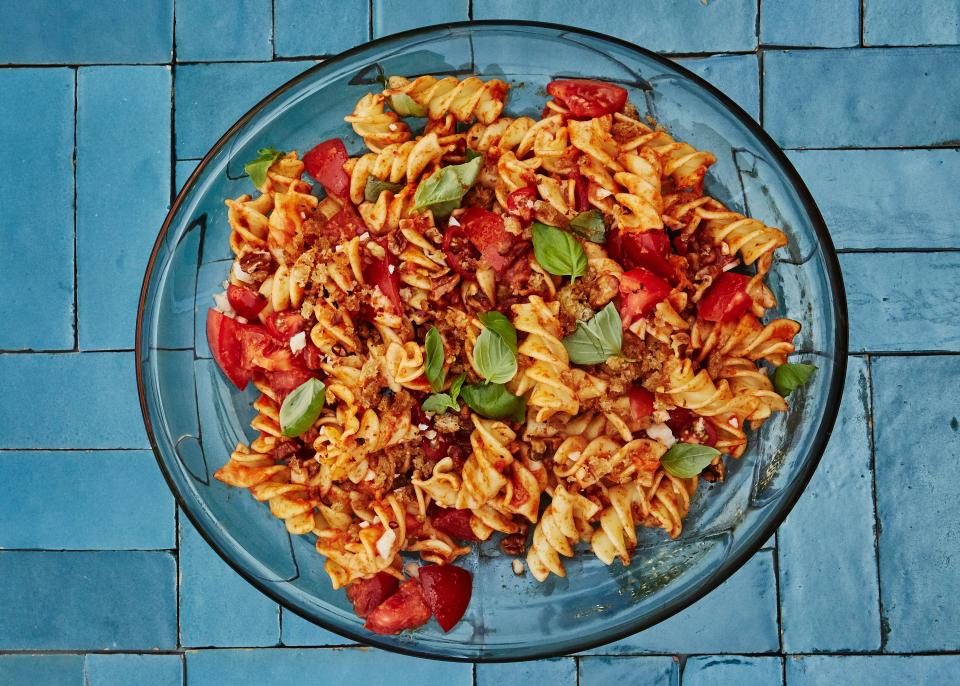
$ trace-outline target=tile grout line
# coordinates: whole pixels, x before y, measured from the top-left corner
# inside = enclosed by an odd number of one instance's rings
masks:
[[[859,0],[859,47],[866,47],[864,38],[865,36],[865,0]]]
[[[774,570],[777,618],[777,626],[779,655],[784,653],[781,586],[780,574],[779,547],[779,525],[774,534],[775,545],[771,551],[772,561],[774,566]]]
[[[78,275],[77,204],[78,200],[77,183],[78,176],[77,172],[78,166],[78,105],[79,67],[73,69],[73,156],[72,160],[73,174],[73,311],[73,348],[72,352],[78,352],[79,348]]]
[[[866,359],[868,391],[868,417],[871,481],[871,495],[874,519],[874,547],[876,571],[878,612],[879,612],[880,652],[885,653],[888,635],[887,621],[885,615],[882,590],[879,537],[881,533],[881,526],[877,497],[877,471],[875,425],[875,400],[873,376],[873,357],[868,355]]]
[[[271,0],[271,62],[276,60],[277,57],[276,52],[276,0]]]

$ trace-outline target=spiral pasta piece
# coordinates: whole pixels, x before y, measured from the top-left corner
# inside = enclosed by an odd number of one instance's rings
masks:
[[[226,199],[225,203],[228,208],[228,222],[231,228],[230,243],[231,249],[234,254],[239,255],[249,249],[266,249],[269,230],[269,221],[268,216],[274,207],[273,196],[266,193],[253,200],[249,194],[242,195],[235,199]]]
[[[514,460],[510,447],[517,436],[504,422],[482,419],[471,413],[471,418],[474,428],[470,438],[472,450],[462,469],[462,486],[456,505],[458,509],[478,509],[495,497],[508,482],[503,473]]]
[[[625,170],[614,174],[614,180],[627,191],[613,194],[618,204],[613,208],[613,214],[621,230],[634,232],[663,229],[663,222],[661,216],[663,205],[661,194],[661,181],[662,167],[658,154],[649,149],[643,149],[636,153],[626,153],[619,156],[618,161]]]
[[[538,123],[528,117],[520,117],[515,119],[508,117],[501,117],[490,123],[478,122],[472,125],[465,135],[466,148],[485,153],[492,152],[497,154],[509,150],[516,152],[526,142],[528,132]],[[533,146],[531,141],[527,149]]]
[[[380,94],[369,93],[363,96],[357,103],[352,114],[343,119],[352,125],[354,132],[363,139],[368,148],[375,152],[381,151],[385,146],[403,143],[410,139],[411,133],[407,124],[395,113],[385,109],[386,96]]]
[[[516,330],[528,334],[518,348],[519,354],[534,360],[524,370],[517,389],[518,394],[530,393],[528,402],[531,407],[536,409],[536,421],[542,422],[561,412],[573,416],[579,411],[579,402],[576,391],[562,379],[563,375],[569,368],[569,356],[559,337],[558,302],[547,303],[539,296],[531,295],[527,303],[512,306]]]
[[[365,202],[365,188],[371,176],[384,182],[411,184],[416,182],[424,171],[437,165],[444,154],[454,149],[453,145],[441,145],[436,132],[430,132],[416,139],[402,143],[386,145],[378,152],[368,153],[358,158],[350,158],[344,168],[350,175],[350,200],[358,206]]]
[[[665,131],[652,129],[639,121],[621,113],[614,114],[618,124],[623,124],[632,129],[633,136],[621,144],[622,151],[628,152],[639,149],[652,149],[663,162],[663,174],[672,178],[676,190],[692,189],[696,194],[702,193],[703,179],[709,167],[716,162],[716,157],[708,151],[699,151],[687,143],[677,141]]]
[[[747,313],[738,320],[728,322],[712,323],[699,320],[694,324],[691,334],[691,344],[698,350],[697,359],[702,360],[712,353],[717,353],[724,356],[748,359],[752,361],[766,360],[777,366],[785,363],[787,355],[795,350],[793,339],[801,329],[799,322],[785,318],[775,319],[765,325],[759,321],[755,315]]]
[[[449,113],[459,122],[468,122],[475,118],[482,123],[488,124],[497,119],[502,112],[510,85],[496,78],[485,82],[474,76],[461,80],[451,76],[438,79],[434,76],[424,75],[411,80],[398,76],[391,76],[388,80],[389,88],[384,91],[384,95],[405,94],[427,110],[428,118],[434,120],[442,118]]]
[[[573,545],[581,540],[589,539],[593,530],[588,521],[600,510],[600,506],[578,493],[570,491],[562,484],[557,484],[554,489],[551,502],[544,511],[534,531],[531,545],[527,553],[527,564],[533,576],[539,581],[543,581],[552,573],[564,577],[565,571],[560,556],[571,557],[573,553]]]

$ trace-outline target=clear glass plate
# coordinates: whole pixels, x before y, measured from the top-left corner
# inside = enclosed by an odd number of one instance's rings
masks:
[[[712,86],[667,59],[620,40],[555,25],[490,21],[430,27],[377,40],[322,63],[282,86],[240,119],[208,153],[181,192],[164,223],[147,267],[137,322],[137,381],[146,427],[159,464],[182,509],[211,546],[249,582],[293,612],[342,635],[387,649],[433,658],[486,661],[532,658],[577,652],[647,628],[696,601],[734,572],[771,536],[798,497],[818,463],[834,423],[843,384],[847,349],[846,307],[838,263],[824,223],[806,187],[783,153],[747,114]],[[224,199],[252,191],[242,167],[261,147],[305,151],[323,139],[340,136],[354,154],[363,146],[343,119],[361,95],[376,88],[378,75],[450,74],[500,78],[513,83],[507,111],[537,117],[545,102],[544,86],[557,77],[584,77],[616,82],[629,89],[632,101],[678,138],[718,156],[707,178],[707,191],[734,209],[781,228],[791,237],[768,278],[781,304],[770,316],[789,316],[803,323],[797,342],[800,358],[819,367],[811,383],[792,399],[790,412],[768,420],[741,459],[728,461],[727,481],[720,485],[701,484],[679,539],[671,541],[659,530],[640,530],[640,546],[630,567],[604,565],[589,553],[567,562],[568,576],[537,583],[529,574],[517,578],[494,542],[487,542],[462,562],[474,575],[474,596],[464,620],[447,635],[434,623],[398,636],[378,636],[365,631],[342,591],[333,591],[310,536],[288,536],[283,524],[244,490],[231,488],[211,478],[237,443],[255,437],[249,425],[255,390],[240,393],[216,370],[205,339],[205,313],[227,275],[231,257]]]

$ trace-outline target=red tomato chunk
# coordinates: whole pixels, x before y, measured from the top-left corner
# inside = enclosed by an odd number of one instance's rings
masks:
[[[628,393],[630,405],[631,416],[633,420],[641,420],[651,415],[654,407],[654,394],[640,386],[634,386]]]
[[[621,301],[620,306],[620,312],[623,325],[626,329],[634,322],[653,311],[654,307],[670,293],[670,287],[668,283],[648,270],[642,268],[638,268],[624,273],[621,277],[619,289]]]
[[[532,219],[534,209],[534,205],[539,196],[535,187],[526,187],[514,191],[507,196],[506,207],[507,212],[528,222]]]
[[[668,260],[670,252],[670,240],[664,231],[653,230],[644,232],[629,232],[615,231],[608,242],[608,248],[611,256],[627,269],[642,267],[665,279],[669,278],[673,275],[674,271]]]
[[[572,116],[577,117],[591,118],[613,113],[622,110],[627,100],[627,91],[620,87],[606,82],[578,79],[552,81],[547,85],[547,92],[567,108]]]
[[[472,593],[472,577],[468,571],[454,565],[445,564],[441,565],[429,565],[421,568],[419,578],[426,604],[430,608],[444,632],[450,631],[462,618],[469,604]]]
[[[464,509],[463,510],[453,509],[437,508],[437,512],[431,516],[431,520],[434,526],[441,531],[455,538],[465,540],[480,541],[473,531],[470,525],[471,511]]]
[[[365,618],[382,603],[397,592],[400,583],[397,578],[385,572],[379,572],[369,579],[355,581],[346,588],[346,593],[348,598],[354,606],[354,610],[358,617]]]
[[[240,337],[242,326],[233,319],[214,309],[208,310],[206,326],[208,341],[213,358],[224,373],[238,389],[243,390],[251,378],[251,371],[243,365]]]
[[[717,322],[731,321],[738,319],[752,307],[752,300],[746,289],[750,280],[748,276],[731,272],[723,272],[716,279],[702,298],[698,306],[698,317],[706,321]]]
[[[364,627],[373,632],[381,634],[396,634],[403,630],[417,627],[427,622],[431,615],[431,611],[426,602],[419,582],[414,579],[405,582],[399,587],[398,591],[386,599],[370,612]]]
[[[249,320],[254,320],[264,308],[268,301],[260,294],[247,287],[230,284],[227,289],[227,297],[230,304],[234,311],[239,315]]]
[[[462,229],[467,237],[479,251],[482,256],[497,273],[501,273],[511,264],[512,260],[508,254],[515,243],[516,237],[506,231],[503,219],[499,214],[474,206],[467,209],[459,219]]]
[[[287,311],[285,312],[275,312],[270,314],[266,320],[266,327],[271,335],[283,341],[287,341],[295,335],[307,329],[307,320],[297,312],[293,311]]]
[[[401,296],[399,291],[400,285],[396,257],[386,248],[386,239],[377,242],[383,247],[385,255],[383,259],[375,259],[363,269],[363,275],[366,282],[378,287],[383,294],[390,302],[398,315],[403,312]]]
[[[349,188],[349,177],[343,168],[348,158],[347,152],[344,144],[338,137],[320,143],[303,156],[303,160],[306,171],[324,187],[328,193],[343,198],[347,196]]]

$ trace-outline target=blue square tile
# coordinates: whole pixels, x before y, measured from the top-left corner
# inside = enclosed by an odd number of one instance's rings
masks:
[[[74,285],[73,220],[74,72],[67,69],[1,69],[0,74],[0,137],[5,149],[4,158],[9,162],[0,167],[0,205],[4,209],[3,248],[0,252],[0,290],[8,294],[0,303],[0,318],[5,324],[0,330],[0,349],[72,349],[74,344]],[[39,188],[36,174],[23,173],[43,161],[43,184]],[[18,23],[0,21],[0,32],[13,29]]]
[[[676,60],[680,64],[708,81],[731,98],[752,116],[755,120],[759,120],[760,103],[759,92],[759,73],[758,58],[754,53],[749,55],[719,55],[702,58]]]
[[[183,686],[182,656],[177,655],[95,654],[86,656],[85,673],[86,679],[85,686]]]
[[[0,4],[0,64],[68,64],[117,63],[160,63],[170,61],[172,53],[173,0],[141,0],[121,3],[98,0],[74,3],[63,3],[56,0],[31,0],[27,2],[6,0]]]
[[[277,56],[287,57],[333,55],[365,42],[369,39],[370,8],[369,0],[275,0],[275,51]]]
[[[763,0],[760,13],[761,21],[760,34],[761,44],[774,45],[808,47],[847,47],[860,45],[860,0]]]
[[[679,682],[679,664],[675,657],[585,657],[580,659],[578,686],[616,686],[620,684],[634,686],[677,686]]]
[[[826,452],[809,485],[779,530],[778,537],[782,630],[784,649],[789,652],[844,652],[880,650],[879,590],[877,581],[870,442],[870,391],[867,364],[862,358],[850,358],[839,417]],[[824,521],[843,522],[842,526],[823,526]]]
[[[176,565],[173,556],[165,552],[50,552],[2,551],[0,555],[0,607],[4,608],[4,617],[0,627],[0,650],[143,650],[172,649],[177,643],[176,609]]]
[[[630,2],[612,2],[608,0],[586,4],[577,0],[473,0],[473,19],[527,19],[580,27],[631,41],[648,49],[668,53],[698,53],[754,50],[757,46],[756,23],[758,3],[754,0],[728,0],[704,3],[699,0],[683,0],[676,2],[664,2],[660,0],[634,0]]]
[[[590,650],[589,654],[682,653],[762,653],[775,652],[779,649],[776,586],[772,552],[768,550],[757,553],[739,570],[710,594],[678,614],[651,628],[618,641]],[[732,626],[738,627],[736,631],[730,632]]]
[[[468,20],[469,0],[447,0],[439,3],[420,0],[373,0],[373,36],[379,37],[427,25]]]
[[[20,655],[0,655],[0,683],[15,686],[25,685],[34,686],[85,686],[83,670],[83,657],[79,655],[42,655],[22,654]]]
[[[956,179],[960,177],[960,149],[936,149],[932,150],[822,150],[790,151],[788,155],[810,189],[825,219],[836,247],[861,249],[880,248],[960,248],[960,239],[954,218],[960,211],[960,197],[955,191]]]
[[[782,657],[716,656],[696,656],[688,659],[685,664],[682,676],[683,686],[783,686]]]
[[[216,0],[176,0],[176,40],[177,58],[178,62],[204,61],[270,60],[273,54],[272,35],[272,0],[236,0],[226,5]]]
[[[548,684],[552,686],[577,686],[577,666],[574,658],[565,657],[542,660],[513,663],[487,664],[476,664],[475,686],[501,686],[505,684]]]
[[[960,516],[955,493],[956,456],[960,450],[960,401],[952,391],[959,367],[957,357],[884,357],[873,360],[877,508],[880,523],[879,552],[883,609],[888,630],[885,648],[892,652],[956,650],[960,627],[960,567],[956,564],[960,556]]]
[[[960,301],[954,296],[960,288],[960,253],[849,253],[840,256],[849,311],[851,351],[960,351]]]
[[[28,548],[35,549],[171,549],[175,547],[174,500],[161,475],[152,451],[89,451],[85,452],[3,451],[0,455],[0,483],[4,484],[5,496],[0,502],[0,549]]]
[[[285,608],[281,608],[282,616],[281,641],[284,646],[340,646],[353,645],[355,642],[338,634],[324,629],[290,611]]]
[[[195,64],[178,66],[175,75],[175,116],[176,150],[178,158],[202,158],[209,149],[230,126],[261,99],[312,65],[313,60],[260,63]]]
[[[955,45],[960,43],[960,4],[952,0],[906,3],[901,0],[864,0],[864,44],[873,46],[890,45]]]
[[[960,69],[956,68],[960,55],[960,47],[933,48],[766,51],[764,59],[764,126],[783,148],[882,147],[953,145],[960,139],[960,98],[943,97],[960,89]],[[908,84],[910,97],[903,97],[904,84]]]
[[[17,393],[0,393],[0,448],[149,448],[137,399],[133,353],[63,353],[59,354],[0,354],[0,376],[11,389],[17,389]]]
[[[79,337],[81,349],[116,349],[133,347],[137,303],[147,259],[167,212],[170,189],[170,97],[171,79],[169,67],[96,67],[80,69],[78,82],[77,247],[79,302]]]
[[[188,646],[271,646],[279,643],[279,606],[257,590],[226,564],[202,538],[185,516],[180,516],[180,624],[182,644]]]
[[[960,655],[941,656],[799,656],[786,658],[786,673],[788,686],[835,686],[840,683],[846,686],[901,686],[905,684],[912,686],[944,686],[960,683]]]

